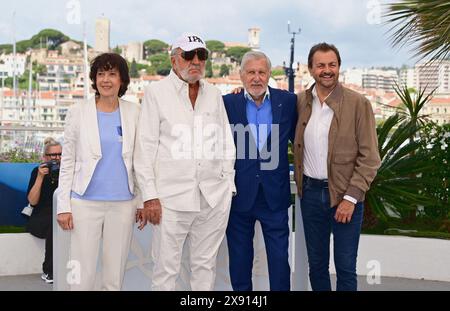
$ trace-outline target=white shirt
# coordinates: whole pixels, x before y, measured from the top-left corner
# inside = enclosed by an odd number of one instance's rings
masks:
[[[200,193],[204,196],[210,206],[215,207],[235,191],[234,176],[235,147],[231,130],[221,94],[219,90],[204,80],[200,80],[200,87],[194,109],[189,98],[189,86],[172,71],[169,76],[158,82],[152,83],[146,88],[138,128],[134,164],[137,180],[142,193],[143,201],[159,198],[162,206],[176,211],[200,211]]]
[[[328,168],[327,164],[328,150],[328,137],[331,124],[334,115],[334,111],[326,104],[326,97],[322,105],[321,104],[315,86],[312,91],[313,99],[311,116],[304,133],[304,174],[312,178],[321,180],[328,179]],[[345,194],[344,199],[353,203],[356,204],[357,200]]]
[[[313,97],[311,116],[304,133],[304,174],[312,178],[321,180],[328,179],[327,161],[328,151],[328,137],[331,124],[334,114],[333,110],[326,104],[325,100],[321,106],[321,104],[315,86],[312,91]]]

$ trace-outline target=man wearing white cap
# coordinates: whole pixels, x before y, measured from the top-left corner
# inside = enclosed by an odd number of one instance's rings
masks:
[[[138,128],[135,157],[135,168],[137,180],[142,192],[144,203],[144,217],[153,224],[152,256],[154,261],[152,284],[152,290],[175,290],[175,284],[180,271],[182,250],[187,236],[190,252],[191,289],[207,291],[214,289],[216,260],[219,247],[224,237],[229,215],[232,194],[236,192],[234,182],[234,173],[235,150],[232,134],[220,91],[204,80],[205,64],[209,53],[203,39],[195,34],[185,33],[175,41],[172,47],[171,56],[172,69],[169,76],[158,82],[153,83],[146,88]]]

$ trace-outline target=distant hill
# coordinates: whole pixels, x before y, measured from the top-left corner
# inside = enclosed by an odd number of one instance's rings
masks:
[[[59,45],[63,43],[71,40],[78,43],[82,43],[72,39],[61,32],[57,30],[53,29],[44,29],[30,39],[16,42],[16,49],[17,53],[23,53],[30,49],[37,49],[41,47],[41,42],[43,47],[47,46],[48,42],[48,49],[53,50],[57,49]],[[13,44],[0,44],[0,54],[3,53],[9,54],[13,52]]]

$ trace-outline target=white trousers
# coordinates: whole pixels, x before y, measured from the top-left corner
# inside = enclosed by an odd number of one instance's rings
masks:
[[[120,290],[122,285],[124,273],[129,251],[131,240],[136,208],[136,200],[114,202],[110,201],[91,201],[75,199],[71,198],[71,203],[74,228],[71,232],[70,260],[77,265],[79,275],[73,275],[70,290],[75,291],[94,290],[100,243],[103,239],[102,252],[102,273],[101,290]]]
[[[163,206],[162,216],[160,225],[152,226],[153,230],[152,247],[152,258],[154,263],[152,281],[152,291],[174,291],[177,279],[180,273],[182,253],[184,244],[186,239],[189,247],[190,269],[191,274],[190,279],[191,290],[196,291],[210,291],[214,288],[216,272],[216,260],[219,248],[223,240],[228,221],[231,203],[231,191],[229,196],[225,201],[214,208],[210,207],[202,195],[201,198],[201,208],[200,212],[182,212],[172,210]]]

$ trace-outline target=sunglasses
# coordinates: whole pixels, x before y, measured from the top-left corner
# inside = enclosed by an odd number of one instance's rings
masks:
[[[206,49],[205,49],[199,48],[201,49],[197,49],[190,51],[183,51],[179,54],[183,57],[182,58],[188,61],[192,61],[196,54],[200,61],[204,61],[208,59],[209,53]]]

